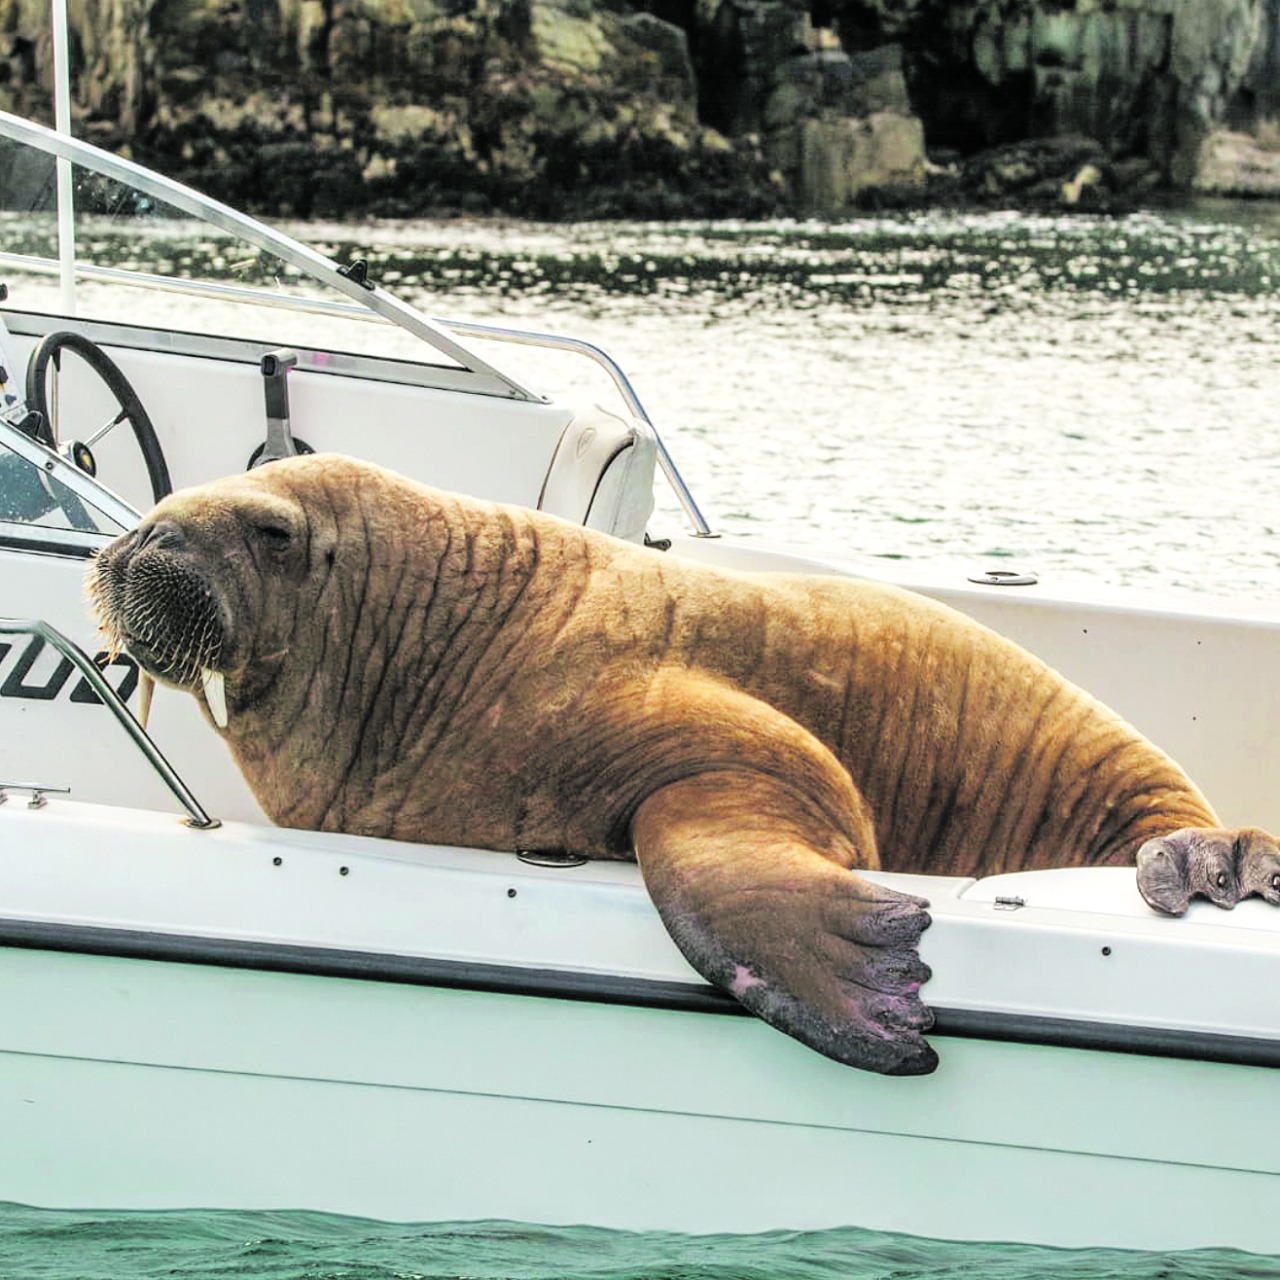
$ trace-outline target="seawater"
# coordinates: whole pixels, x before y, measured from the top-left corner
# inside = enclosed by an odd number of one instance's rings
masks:
[[[933,214],[838,223],[567,225],[443,223],[309,228],[338,258],[367,257],[373,275],[433,314],[576,333],[605,348],[621,362],[715,529],[779,542],[816,554],[870,556],[932,577],[995,567],[1031,570],[1048,584],[1088,581],[1280,603],[1280,359],[1280,220],[1270,205],[1215,204],[1115,219]],[[604,400],[611,392],[602,378],[564,358],[493,345],[485,353],[536,386]]]
[[[375,277],[433,314],[580,334],[610,351],[622,362],[714,527],[827,555],[866,555],[934,575],[1016,565],[1053,582],[1088,581],[1280,604],[1280,291],[1280,216],[1268,205],[1204,205],[1114,219],[928,215],[817,223],[618,226],[459,222],[306,227],[302,233],[343,260],[365,256]],[[395,1225],[301,1213],[71,1213],[0,1205],[0,1280],[214,1280],[413,1280],[419,1276],[496,1280],[877,1280],[971,1276],[996,1280],[1280,1277],[1280,1260],[1218,1250],[1171,1254],[943,1242],[855,1230],[706,1237],[498,1223]],[[495,346],[486,353],[546,391],[608,400],[610,384],[583,362]],[[660,518],[676,527],[679,509],[664,498]],[[1251,1123],[1222,1106],[1223,1123]]]
[[[685,1236],[659,1232],[627,1233],[580,1227],[550,1228],[503,1222],[394,1225],[317,1214],[196,1212],[117,1214],[55,1212],[0,1205],[0,1273],[8,1280],[202,1280],[603,1280],[941,1280],[945,1277],[1006,1280],[1259,1280],[1280,1276],[1280,1258],[1267,1259],[1226,1249],[1164,1254],[1101,1249],[1069,1250],[1017,1245],[952,1243],[850,1229],[729,1236]]]

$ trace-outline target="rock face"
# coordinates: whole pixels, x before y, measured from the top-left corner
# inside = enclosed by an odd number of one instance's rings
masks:
[[[1280,196],[1280,0],[1266,0],[1261,9],[1258,34],[1248,68],[1223,117],[1202,141],[1193,169],[1191,185],[1199,190],[1232,195]]]
[[[1037,3],[979,0],[957,5],[938,0],[838,0],[837,19],[903,42],[908,50],[908,71],[913,99],[926,117],[938,121],[937,141],[965,149],[1058,134],[1091,136],[1112,152],[1137,151],[1167,163],[1182,145],[1183,133],[1215,120],[1245,73],[1256,39],[1258,0],[1065,0]]]
[[[729,137],[762,136],[765,153],[800,209],[812,213],[848,207],[876,192],[917,192],[924,188],[926,163],[923,125],[913,111],[907,92],[900,47],[892,44],[850,53],[830,29],[815,28],[807,8],[792,0],[704,0],[696,16],[697,69],[704,112]]]
[[[856,207],[944,200],[1102,208],[1158,182],[1217,190],[1275,191],[1280,183],[1280,0],[450,0],[69,0],[77,132],[133,154],[226,200],[277,216],[505,211],[531,216],[751,216],[782,212],[835,213]],[[0,106],[46,119],[51,115],[47,0],[0,0]]]
[[[512,211],[534,217],[772,213],[786,196],[755,140],[729,140],[700,123],[686,33],[649,13],[596,9],[589,0],[130,0],[70,0],[78,129],[231,202],[278,215],[325,215],[354,210],[377,214]],[[48,115],[47,80],[37,60],[10,52],[8,77],[0,64],[0,104]],[[44,9],[40,0],[0,0],[0,28],[14,48],[41,30],[21,8]]]
[[[918,191],[924,187],[926,166],[923,125],[912,110],[903,73],[900,46],[890,45],[852,55],[815,36],[805,24],[810,46],[814,47],[778,62],[766,82],[762,117],[767,153],[788,180],[788,185],[806,210],[820,212],[849,205],[873,193]]]
[[[1214,130],[1205,140],[1200,149],[1192,183],[1194,189],[1207,193],[1237,196],[1280,196],[1280,132],[1272,125],[1255,134],[1241,133],[1223,129]]]

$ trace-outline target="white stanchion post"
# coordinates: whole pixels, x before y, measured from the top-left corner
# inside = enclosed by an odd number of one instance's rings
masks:
[[[60,157],[56,161],[57,191],[57,221],[62,308],[66,316],[74,318],[76,311],[75,268],[75,233],[72,170],[70,161]],[[58,132],[71,136],[69,42],[66,0],[51,0],[54,65],[55,126]]]

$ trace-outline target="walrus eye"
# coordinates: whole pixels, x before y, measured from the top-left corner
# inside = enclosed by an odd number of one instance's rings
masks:
[[[1217,887],[1222,888],[1226,887],[1228,878],[1225,872],[1219,872],[1216,878]]]
[[[291,540],[291,532],[282,525],[267,523],[255,525],[255,531],[267,545],[275,549],[283,549],[288,546]]]

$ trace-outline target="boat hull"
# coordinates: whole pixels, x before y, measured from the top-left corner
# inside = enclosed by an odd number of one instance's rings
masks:
[[[957,1239],[1008,1239],[1049,1245],[1173,1249],[1228,1245],[1264,1253],[1280,1252],[1280,1153],[1263,1118],[1273,1111],[1277,1078],[1272,1068],[938,1036],[942,1067],[930,1078],[885,1080],[825,1061],[756,1020],[724,1014],[21,948],[0,949],[4,1047],[0,1055],[0,1199],[70,1208],[307,1208],[397,1220],[509,1220],[707,1233],[855,1226]]]
[[[1161,920],[1145,909],[1126,869],[1030,872],[979,880],[878,875],[933,902],[922,952],[936,973],[923,993],[939,1014],[939,1070],[926,1078],[883,1078],[831,1062],[759,1021],[700,980],[666,936],[633,865],[530,866],[510,855],[233,824],[202,832],[164,815],[55,799],[33,810],[13,796],[0,812],[0,1199],[66,1209],[308,1209],[407,1221],[489,1219],[707,1233],[854,1226],[944,1238],[1161,1249],[1226,1246],[1280,1254],[1280,1151],[1270,1126],[1280,1069],[1275,1003],[1280,946],[1274,911],[1256,900],[1227,913],[1199,903],[1184,920]]]

